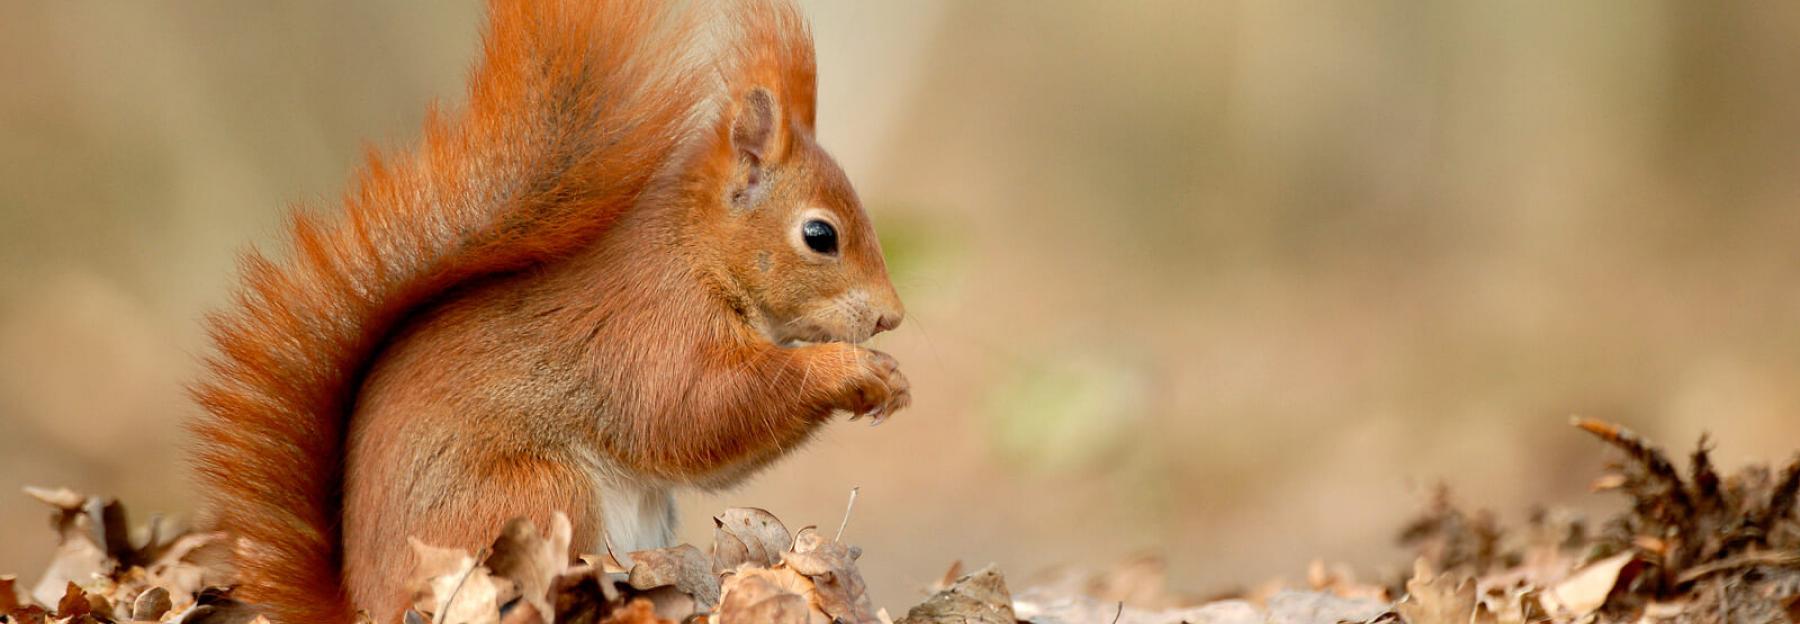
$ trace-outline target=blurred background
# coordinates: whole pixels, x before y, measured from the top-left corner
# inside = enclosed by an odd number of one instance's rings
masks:
[[[1725,464],[1784,459],[1800,442],[1800,3],[1656,1],[1362,2],[1143,0],[1110,3],[979,0],[815,1],[808,3],[821,59],[820,136],[855,180],[883,235],[910,319],[878,344],[898,356],[915,386],[917,405],[880,428],[834,424],[814,443],[736,491],[684,495],[685,538],[708,544],[711,514],[730,504],[768,507],[792,526],[837,524],[852,485],[863,489],[849,528],[878,603],[901,610],[953,560],[999,563],[1016,578],[1054,564],[1103,565],[1139,552],[1167,556],[1176,587],[1205,592],[1301,572],[1314,557],[1379,570],[1405,561],[1391,538],[1434,482],[1516,521],[1532,503],[1606,508],[1584,489],[1603,461],[1598,445],[1565,425],[1571,413],[1618,420],[1682,450],[1710,430]],[[120,496],[136,513],[194,511],[179,423],[197,411],[183,393],[205,349],[199,317],[224,303],[239,249],[273,244],[284,205],[334,198],[367,142],[388,147],[412,143],[428,102],[457,103],[480,26],[479,2],[137,2],[11,2],[0,20],[0,538],[0,570],[35,579],[53,545],[45,508],[15,492],[28,483]]]

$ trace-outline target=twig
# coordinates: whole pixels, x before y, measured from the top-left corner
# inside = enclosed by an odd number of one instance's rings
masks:
[[[1677,578],[1678,584],[1685,584],[1721,572],[1744,567],[1764,565],[1782,567],[1800,565],[1800,552],[1784,551],[1770,551],[1766,552],[1754,552],[1691,567],[1683,571]]]
[[[851,489],[849,498],[844,516],[833,542],[841,542],[843,534],[850,518],[860,487],[858,486]]]

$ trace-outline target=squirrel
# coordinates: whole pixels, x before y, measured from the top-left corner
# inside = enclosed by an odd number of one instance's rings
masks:
[[[873,227],[847,177],[814,139],[816,66],[809,28],[788,0],[489,0],[480,53],[460,113],[428,113],[421,144],[406,153],[370,153],[336,211],[294,209],[285,237],[292,252],[283,260],[248,251],[232,304],[206,319],[214,349],[192,393],[204,412],[192,421],[198,479],[215,524],[232,537],[239,596],[278,622],[350,622],[361,610],[381,621],[397,620],[410,602],[404,582],[414,562],[408,539],[471,550],[487,544],[509,519],[524,516],[545,527],[557,511],[573,521],[575,553],[667,546],[673,531],[672,489],[728,487],[796,447],[837,412],[883,419],[911,403],[910,385],[892,357],[861,344],[904,318]]]

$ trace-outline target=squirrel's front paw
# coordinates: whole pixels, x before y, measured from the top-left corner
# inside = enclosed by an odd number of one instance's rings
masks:
[[[873,418],[872,424],[879,425],[894,413],[911,404],[910,383],[899,370],[897,360],[886,353],[870,349],[857,348],[859,368],[849,381],[848,387],[837,407],[851,412],[853,421],[866,416]]]

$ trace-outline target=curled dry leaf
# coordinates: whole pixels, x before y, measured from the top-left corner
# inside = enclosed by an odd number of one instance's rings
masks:
[[[1629,579],[1628,569],[1636,560],[1636,553],[1626,552],[1590,564],[1543,593],[1540,598],[1543,605],[1553,616],[1578,618],[1584,617],[1600,609],[1622,579]]]
[[[434,613],[443,613],[440,621],[446,624],[499,624],[500,595],[509,588],[509,584],[492,576],[486,568],[477,566],[467,570],[461,575],[448,575],[434,579],[432,586],[434,596],[438,599]]]
[[[661,587],[672,587],[696,600],[702,609],[708,609],[719,603],[721,590],[719,580],[713,569],[713,563],[697,548],[687,543],[677,547],[637,551],[628,554],[634,563],[629,573],[628,582],[631,587],[641,590],[649,590]]]
[[[932,595],[924,602],[910,609],[906,616],[899,620],[897,624],[1012,624],[1016,621],[1011,595],[1000,572],[995,565],[991,564],[981,569],[958,579],[947,588]]]
[[[565,514],[558,512],[553,515],[548,537],[540,535],[534,523],[526,518],[517,518],[507,524],[493,545],[491,553],[482,564],[494,574],[509,580],[526,604],[542,619],[555,612],[549,600],[549,592],[553,580],[568,567],[569,547],[572,537],[572,524]],[[537,621],[526,619],[518,619],[513,621]]]
[[[152,621],[158,620],[174,607],[168,591],[161,587],[154,587],[138,595],[134,602],[131,611],[133,620]]]
[[[72,583],[87,582],[96,577],[108,575],[118,568],[119,562],[109,555],[107,544],[108,530],[105,526],[107,504],[97,497],[87,497],[65,488],[52,489],[25,487],[27,494],[56,509],[53,522],[58,534],[58,545],[49,568],[31,592],[32,599],[41,604],[57,604],[66,593],[66,586]]]
[[[476,557],[460,549],[442,548],[427,545],[414,538],[408,538],[415,552],[415,567],[407,586],[412,588],[414,610],[438,615],[434,621],[450,624],[498,624],[502,593],[515,592],[510,581],[493,577],[488,569],[476,564]]]
[[[713,549],[716,571],[721,572],[738,568],[741,564],[748,563],[761,567],[771,567],[780,561],[783,553],[789,550],[792,544],[792,537],[781,521],[765,509],[737,507],[728,509],[714,518],[715,525]]]
[[[1435,574],[1428,560],[1421,558],[1415,562],[1414,576],[1406,582],[1407,596],[1394,607],[1409,624],[1491,624],[1496,621],[1493,614],[1479,603],[1475,581],[1467,576],[1450,572]]]
[[[744,566],[726,577],[723,586],[723,595],[717,614],[719,624],[831,624],[831,617],[817,608],[812,599],[814,588],[810,580],[789,568],[779,567],[773,569]]]
[[[57,612],[64,617],[78,617],[87,615],[94,609],[84,589],[71,581],[66,587],[65,592],[57,605]]]
[[[692,595],[673,586],[661,586],[637,594],[632,598],[645,600],[654,606],[654,613],[659,619],[686,623],[692,617],[706,612]]]
[[[814,598],[821,610],[839,621],[860,624],[878,621],[864,582],[854,562],[859,552],[839,542],[826,539],[815,530],[803,529],[795,538],[794,550],[783,555],[784,565],[808,577],[815,586]]]
[[[442,599],[433,591],[434,579],[445,576],[460,576],[475,565],[475,558],[465,550],[431,546],[415,538],[408,538],[414,552],[414,568],[406,584],[413,595],[413,609],[434,613]]]
[[[65,511],[79,511],[85,503],[87,497],[67,488],[57,488],[53,489],[35,486],[24,486],[23,491],[30,496],[44,503]]]
[[[552,616],[559,622],[595,622],[621,597],[613,583],[592,564],[583,564],[571,568],[553,579],[550,592],[553,609]]]

